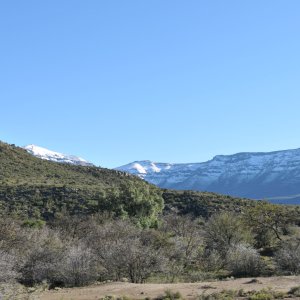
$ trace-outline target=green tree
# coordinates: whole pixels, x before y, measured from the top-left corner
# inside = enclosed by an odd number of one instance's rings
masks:
[[[217,214],[211,217],[207,224],[205,233],[205,237],[206,245],[208,252],[215,250],[225,259],[226,255],[230,248],[240,243],[253,244],[253,237],[249,229],[243,222],[241,217],[235,214],[228,212],[222,212],[224,213]]]
[[[294,217],[286,208],[282,206],[276,205],[266,202],[260,202],[255,206],[247,209],[244,214],[245,222],[250,225],[255,237],[256,245],[257,248],[261,248],[272,247],[276,242],[282,240],[282,235],[288,230],[288,226],[294,221]]]

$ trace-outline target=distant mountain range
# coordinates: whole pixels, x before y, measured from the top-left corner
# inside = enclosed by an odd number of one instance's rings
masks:
[[[275,203],[296,204],[300,204],[300,149],[294,149],[271,152],[255,152],[239,153],[231,155],[219,155],[206,162],[198,163],[184,163],[180,164],[166,163],[159,163],[147,160],[143,161],[136,161],[126,165],[116,168],[116,170],[123,171],[137,176],[151,183],[163,188],[182,190],[207,191],[254,199],[267,199]],[[66,155],[33,145],[23,147],[30,153],[40,158],[64,163],[68,163],[78,165],[92,165],[91,163],[81,158],[71,155]]]
[[[198,163],[177,164],[167,163],[158,163],[150,161],[138,161],[116,168],[117,170],[121,170],[138,176],[143,179],[160,187],[172,189],[187,190],[207,191],[254,199],[267,199],[275,203],[300,204],[300,149],[288,150],[263,153],[240,153],[232,155],[219,155],[206,162]]]

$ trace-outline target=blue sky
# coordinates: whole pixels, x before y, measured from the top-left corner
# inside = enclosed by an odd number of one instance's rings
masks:
[[[300,1],[252,0],[203,1],[197,0],[99,1],[54,0],[48,1],[12,0],[0,2],[0,139],[17,145],[36,144],[57,151],[79,155],[101,166],[114,167],[136,160],[146,159],[168,162],[198,162],[207,160],[218,154],[229,154],[244,151],[267,151],[300,147],[299,131],[300,125]]]

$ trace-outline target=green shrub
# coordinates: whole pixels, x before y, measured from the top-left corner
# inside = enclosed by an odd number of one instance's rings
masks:
[[[41,220],[35,220],[27,219],[29,220],[25,220],[22,225],[24,226],[22,227],[36,228],[40,229],[44,227],[46,223],[45,221]]]
[[[183,299],[180,293],[178,292],[173,292],[170,290],[166,290],[164,295],[161,296],[156,299],[157,300],[176,300]]]
[[[236,299],[237,296],[239,296],[239,292],[234,290],[223,290],[223,291],[205,295],[205,294],[200,295],[198,298],[198,300],[232,300]]]
[[[262,292],[259,292],[255,293],[256,294],[250,296],[249,299],[250,300],[270,300],[274,299],[273,295],[268,293]]]
[[[253,293],[250,292],[249,300],[269,300],[278,299],[282,299],[287,296],[285,293],[281,292],[275,291],[269,288],[270,289],[263,289],[259,291],[257,291]]]

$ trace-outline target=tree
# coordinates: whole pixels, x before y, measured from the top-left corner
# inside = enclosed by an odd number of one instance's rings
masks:
[[[152,240],[147,238],[147,232],[136,227],[127,221],[120,221],[109,222],[97,228],[99,229],[88,237],[88,243],[95,252],[105,270],[104,276],[108,279],[119,280],[123,277],[129,278],[131,282],[139,283],[143,282],[151,273],[159,271],[163,265],[162,260],[161,250],[152,243]]]
[[[65,247],[57,232],[55,232],[47,228],[38,230],[36,229],[30,229],[27,231],[29,244],[25,250],[23,258],[24,259],[24,263],[20,270],[21,276],[21,281],[26,284],[32,285],[46,280],[50,283],[54,283],[61,280],[62,263],[64,259],[64,253]]]
[[[181,216],[173,213],[164,217],[164,222],[162,228],[170,237],[169,241],[170,245],[167,249],[166,255],[169,260],[169,264],[170,272],[173,277],[177,275],[187,269],[196,264],[198,259],[199,253],[202,249],[203,245],[203,226],[201,220],[193,218],[191,215],[187,215]]]
[[[224,260],[229,249],[238,244],[242,243],[246,243],[251,244],[253,240],[252,234],[242,221],[241,217],[240,217],[235,214],[227,212],[222,212],[224,213],[217,214],[211,217],[206,226],[205,236],[206,246],[208,253],[213,250],[217,251]]]
[[[277,241],[282,241],[282,236],[287,229],[288,225],[293,222],[293,217],[284,207],[266,202],[260,202],[253,207],[248,208],[245,212],[244,216],[246,223],[250,225],[254,234],[257,248],[261,248],[272,247],[277,239]]]
[[[76,243],[71,243],[68,247],[65,252],[64,259],[61,266],[61,278],[64,283],[69,286],[82,286],[92,282],[98,279],[100,267],[92,250],[85,245],[81,241]]]

